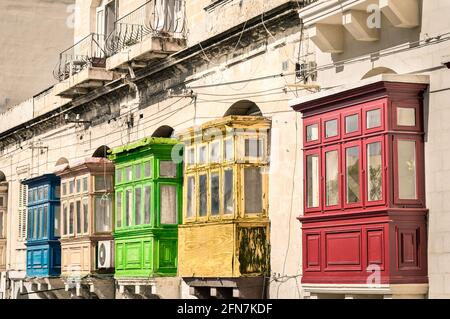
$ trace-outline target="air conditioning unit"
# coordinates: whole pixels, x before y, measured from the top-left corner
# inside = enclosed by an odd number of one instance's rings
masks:
[[[114,268],[114,241],[110,240],[111,241],[102,241],[98,242],[97,257],[97,261],[98,269],[105,269]]]

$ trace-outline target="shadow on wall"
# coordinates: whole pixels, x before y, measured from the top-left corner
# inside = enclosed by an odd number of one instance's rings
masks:
[[[97,158],[107,158],[108,152],[111,149],[107,146],[105,145],[101,145],[103,146],[98,147],[93,154],[92,157]]]
[[[261,116],[263,115],[260,109],[254,102],[247,100],[242,100],[235,103],[228,109],[224,115],[224,117],[233,115],[242,116]]]
[[[171,127],[166,125],[162,125],[164,126],[161,126],[157,129],[156,129],[152,135],[152,137],[169,138],[173,137],[174,129]]]

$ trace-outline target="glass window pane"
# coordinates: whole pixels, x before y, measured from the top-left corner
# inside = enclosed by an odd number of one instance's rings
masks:
[[[72,201],[69,206],[69,234],[73,234],[74,232],[74,204]]]
[[[412,200],[417,199],[417,190],[416,167],[416,142],[409,140],[398,140],[398,160],[399,194],[399,199],[410,199]]]
[[[60,191],[61,193],[60,185],[59,185],[55,187],[54,191],[54,195],[55,199],[60,199],[61,196]]]
[[[42,221],[43,209],[44,208],[40,207],[38,209],[38,215],[36,227],[36,236],[37,238],[41,238],[42,236]],[[42,191],[42,188],[41,189]]]
[[[199,195],[200,199],[199,208],[199,216],[206,216],[207,214],[207,175],[205,174],[201,174],[203,175],[199,175]]]
[[[79,193],[81,192],[81,181],[82,180],[78,179],[76,181],[76,192]]]
[[[231,214],[234,212],[233,183],[233,170],[231,169],[225,169],[224,172],[224,182],[223,187],[224,187],[223,191],[224,199],[223,206],[224,204],[224,213],[227,214]]]
[[[135,187],[135,225],[140,225],[142,224],[142,220],[141,216],[142,210],[141,206],[142,200],[142,191],[141,187],[137,187],[136,189]]]
[[[319,137],[319,125],[317,124],[311,124],[313,125],[308,125],[306,128],[306,141],[309,142],[313,141],[317,141]]]
[[[195,147],[190,147],[192,148],[188,148],[186,154],[186,161],[188,165],[192,165],[195,164]]]
[[[316,154],[307,156],[307,164],[306,162],[307,168],[306,175],[307,183],[306,188],[307,186],[307,208],[314,208],[319,206],[319,156]]]
[[[215,163],[219,163],[220,161],[220,142],[218,139],[217,141],[211,142],[210,145],[210,162]]]
[[[163,177],[176,178],[177,174],[177,164],[172,161],[160,161],[160,177]]]
[[[83,192],[88,192],[88,177],[84,177],[83,180]]]
[[[367,129],[376,128],[381,126],[381,109],[376,109],[367,112],[367,120],[366,118],[367,124]]]
[[[39,236],[39,231],[40,215],[37,209],[34,209],[34,233],[33,238],[38,238]]]
[[[4,238],[5,236],[4,237],[3,225],[3,221],[4,215],[3,211],[0,211],[0,238]]]
[[[216,172],[215,173],[211,173],[210,177],[211,181],[210,187],[211,211],[211,215],[217,215],[219,214],[220,206],[220,200],[219,187],[220,183],[219,178],[219,174],[220,173]]]
[[[82,202],[83,210],[83,233],[88,233],[89,228],[89,214],[88,203],[88,199],[86,198],[84,198]]]
[[[69,194],[73,194],[74,192],[74,182],[73,180],[69,182]]]
[[[111,197],[106,195],[101,196],[95,196],[94,201],[95,209],[94,213],[95,219],[95,232],[99,233],[100,232],[109,232],[111,229],[111,218],[112,208],[111,210],[112,204]]]
[[[68,223],[67,225],[68,220],[67,215],[68,211],[67,213],[67,204],[65,203],[63,203],[63,217],[62,215],[63,221],[63,234],[66,235],[67,235],[67,229]]]
[[[338,205],[339,201],[339,191],[338,187],[339,187],[338,183],[339,177],[338,160],[339,160],[338,156],[338,151],[331,151],[326,153],[325,157],[326,157],[326,199],[326,206],[333,206]]]
[[[140,179],[141,177],[141,164],[137,164],[137,166],[136,164],[134,168],[135,170],[135,179]]]
[[[64,197],[67,193],[67,183],[63,183],[62,186],[62,194]]]
[[[49,198],[49,188],[48,186],[44,186],[43,189],[43,200],[48,200]]]
[[[195,177],[193,176],[189,176],[187,180],[187,217],[189,218],[194,216],[195,208]]]
[[[224,159],[227,161],[233,161],[234,159],[234,154],[233,139],[231,138],[224,140]]]
[[[151,187],[149,186],[145,186],[144,189],[144,223],[146,224],[150,224],[151,210]]]
[[[198,148],[199,150],[199,154],[198,158],[199,160],[199,164],[203,164],[207,162],[207,145],[203,145]]]
[[[117,192],[116,195],[117,202],[116,217],[116,223],[117,227],[122,227],[122,192]]]
[[[367,145],[367,195],[369,201],[377,201],[382,199],[382,167],[381,146],[381,142],[375,142]]]
[[[348,134],[356,132],[359,130],[359,115],[357,114],[353,114],[355,115],[352,115],[345,117],[345,130],[346,134]]]
[[[38,190],[38,197],[39,201],[42,201],[44,198],[44,194],[43,187],[39,187]]]
[[[111,178],[110,176],[98,175],[96,176],[95,177],[95,191],[106,190],[112,189],[111,188]]]
[[[43,222],[42,229],[42,237],[47,238],[48,238],[48,228],[47,230],[48,224],[48,207],[46,206],[44,206],[43,211],[42,224]]]
[[[174,185],[160,185],[160,212],[161,224],[177,224],[177,187]]]
[[[325,124],[325,130],[326,138],[329,138],[334,137],[338,135],[338,121],[336,118],[335,120],[327,121]]]
[[[122,181],[122,169],[117,169],[116,172],[116,177],[117,183],[121,183]]]
[[[60,205],[56,205],[54,208],[54,236],[56,237],[60,237],[61,235],[60,225],[61,221],[61,209]]]
[[[244,181],[245,203],[245,214],[262,213],[263,208],[262,207],[262,175],[261,168],[248,167],[244,169]]]
[[[39,201],[38,190],[39,189],[35,188],[34,187],[33,192],[34,201]]]
[[[260,158],[263,156],[263,139],[253,138],[249,138],[251,139],[245,139],[245,157]]]
[[[415,112],[415,108],[406,108],[398,107],[397,110],[397,125],[400,126],[415,126],[416,124],[416,119],[415,121],[416,116]]]
[[[78,201],[76,201],[76,232],[77,234],[81,234],[82,229],[81,218],[81,203],[78,199]]]
[[[151,162],[147,162],[145,163],[144,164],[144,175],[146,178],[150,178],[152,177]]]
[[[349,204],[360,203],[360,156],[359,147],[352,147],[346,149],[346,203]]]
[[[28,192],[28,201],[29,203],[34,202],[33,192],[34,191],[30,189]]]
[[[130,166],[125,168],[126,181],[128,182],[132,180],[132,167]]]
[[[132,218],[131,213],[132,215],[132,192],[129,188],[125,193],[125,226],[130,226],[131,224]]]

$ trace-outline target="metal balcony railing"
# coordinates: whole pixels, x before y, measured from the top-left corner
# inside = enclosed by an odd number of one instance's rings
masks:
[[[112,55],[127,47],[143,41],[147,36],[170,37],[176,37],[183,38],[185,30],[185,0],[150,0],[133,11],[117,20],[114,25],[114,29],[108,36],[106,43],[106,48],[108,55]]]
[[[62,81],[78,73],[87,67],[93,66],[94,67],[105,67],[106,59],[106,54],[104,48],[105,36],[103,35],[92,33],[87,36],[66,50],[60,53],[59,61],[54,71],[54,75],[55,79]]]

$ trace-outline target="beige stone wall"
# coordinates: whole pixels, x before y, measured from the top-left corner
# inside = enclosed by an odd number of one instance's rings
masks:
[[[0,60],[0,113],[6,99],[8,99],[7,106],[13,106],[27,99],[52,85],[55,81],[52,72],[57,62],[59,52],[66,48],[72,43],[73,31],[67,24],[70,14],[68,10],[75,0],[49,0],[45,1],[37,0],[1,0],[0,5]]]

